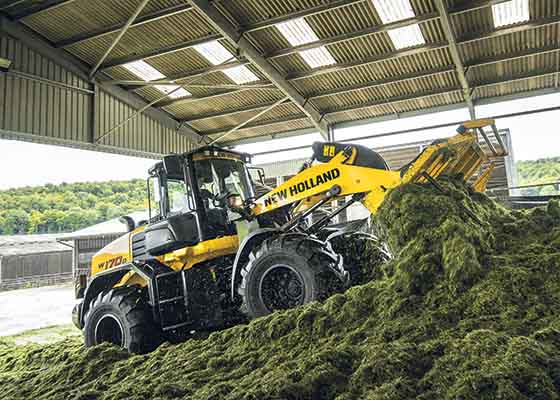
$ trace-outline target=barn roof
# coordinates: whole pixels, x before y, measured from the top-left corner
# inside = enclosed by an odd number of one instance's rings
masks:
[[[485,102],[557,90],[560,58],[560,2],[556,0],[235,0],[222,1],[140,0],[108,1],[104,0],[13,0],[0,8],[0,12],[26,25],[54,45],[80,59],[101,77],[138,94],[210,141],[228,144],[289,133],[299,134],[318,130],[326,135],[330,126],[339,126],[396,116],[440,110],[446,107],[466,106],[470,109]]]

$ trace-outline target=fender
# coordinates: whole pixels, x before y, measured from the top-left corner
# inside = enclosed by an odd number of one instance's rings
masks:
[[[155,270],[146,264],[142,264],[135,262],[123,264],[97,274],[93,277],[86,289],[81,305],[74,310],[79,314],[72,318],[81,330],[85,324],[84,317],[88,310],[91,302],[101,291],[111,288],[122,279],[126,273],[133,271],[139,275],[148,282],[148,288],[150,304],[154,305],[154,288],[153,281],[155,278]]]
[[[231,297],[232,301],[235,301],[236,291],[243,263],[247,258],[252,249],[261,244],[266,239],[276,234],[283,233],[279,228],[262,228],[254,231],[245,237],[238,249],[233,266],[231,278]]]

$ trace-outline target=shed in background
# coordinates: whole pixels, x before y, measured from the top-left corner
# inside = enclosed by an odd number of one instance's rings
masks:
[[[72,251],[70,247],[56,241],[58,234],[41,234],[39,235],[26,235],[0,236],[0,291],[4,290],[61,283],[72,280]]]
[[[127,226],[119,221],[119,217],[68,234],[62,234],[58,236],[58,240],[66,242],[72,242],[72,265],[71,270],[74,277],[81,275],[85,275],[89,276],[91,267],[91,260],[94,254],[113,241],[127,232]],[[138,211],[128,215],[137,223],[148,219],[148,211]]]

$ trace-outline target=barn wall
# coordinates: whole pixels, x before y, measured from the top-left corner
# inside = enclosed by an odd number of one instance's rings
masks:
[[[0,138],[14,139],[81,148],[92,150],[150,157],[155,157],[173,152],[179,153],[191,150],[197,143],[182,131],[177,131],[177,124],[170,117],[159,121],[151,117],[154,113],[143,113],[99,141],[97,140],[120,122],[137,112],[138,100],[131,94],[127,94],[124,101],[112,95],[106,86],[94,85],[80,75],[62,67],[47,56],[41,54],[5,33],[0,32],[0,57],[10,59],[13,63],[9,73],[0,73]]]
[[[34,254],[22,254],[3,256],[0,263],[0,290],[10,288],[24,287],[28,285],[32,285],[45,284],[66,281],[72,278],[72,252],[70,250],[57,252]]]

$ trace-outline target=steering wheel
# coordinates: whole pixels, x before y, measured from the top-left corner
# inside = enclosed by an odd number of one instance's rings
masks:
[[[217,207],[225,208],[226,204],[225,201],[231,194],[231,192],[229,191],[225,191],[225,192],[219,195],[214,195],[212,199],[213,203],[214,206]]]

